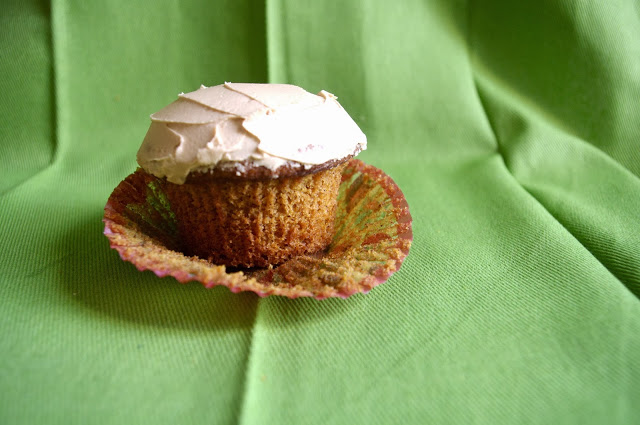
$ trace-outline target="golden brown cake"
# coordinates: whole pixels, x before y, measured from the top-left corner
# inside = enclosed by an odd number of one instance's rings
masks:
[[[197,91],[179,95],[179,99],[151,116],[152,122],[136,158],[143,172],[153,175],[163,187],[175,215],[183,253],[207,259],[216,264],[240,267],[262,267],[278,264],[294,256],[324,250],[332,238],[337,195],[344,162],[366,148],[366,137],[337,101],[335,95],[322,91],[316,96],[296,86],[280,84],[226,84],[212,87],[202,87]]]

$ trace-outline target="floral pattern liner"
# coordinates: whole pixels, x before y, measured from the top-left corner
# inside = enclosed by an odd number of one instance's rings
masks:
[[[150,270],[160,277],[171,276],[180,282],[198,281],[208,288],[218,285],[227,286],[232,292],[253,291],[260,296],[279,295],[291,298],[310,297],[321,299],[332,297],[345,298],[357,293],[367,293],[374,287],[384,282],[399,269],[410,248],[412,240],[412,221],[407,202],[398,186],[384,172],[359,160],[351,159],[344,170],[338,197],[334,237],[329,247],[323,252],[295,257],[277,266],[244,270],[230,269],[193,256],[186,256],[179,251],[179,237],[175,220],[171,207],[156,178],[145,173],[132,173],[116,187],[105,206],[104,231],[113,249],[117,250],[122,259],[133,264],[141,271]]]

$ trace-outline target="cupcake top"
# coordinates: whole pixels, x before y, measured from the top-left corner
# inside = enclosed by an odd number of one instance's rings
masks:
[[[138,164],[149,173],[174,183],[183,184],[191,173],[216,173],[244,177],[274,177],[314,171],[350,158],[366,148],[366,136],[338,102],[336,96],[323,90],[316,96],[297,86],[284,84],[262,84],[226,83],[211,87],[202,86],[194,92],[180,94],[177,100],[150,116],[152,122],[137,155]]]

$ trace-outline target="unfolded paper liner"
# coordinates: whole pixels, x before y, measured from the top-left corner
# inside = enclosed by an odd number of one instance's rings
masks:
[[[346,297],[358,293],[367,293],[374,287],[384,282],[400,267],[410,248],[412,240],[412,221],[407,202],[398,186],[384,172],[359,160],[351,159],[343,172],[339,192],[333,241],[326,250],[312,255],[298,256],[274,267],[243,270],[232,270],[196,257],[182,254],[175,218],[168,200],[156,178],[143,173],[133,173],[116,187],[105,206],[105,234],[122,259],[135,265],[140,271],[151,270],[159,277],[172,276],[180,282],[199,281],[208,288],[218,285],[225,285],[233,292],[252,291],[261,296],[279,295],[291,298],[310,297],[321,299],[332,297]]]

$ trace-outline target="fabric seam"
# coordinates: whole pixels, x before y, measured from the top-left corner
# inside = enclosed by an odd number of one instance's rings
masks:
[[[257,328],[258,316],[260,309],[262,298],[258,298],[255,308],[255,312],[248,345],[248,350],[245,361],[244,370],[244,374],[236,420],[237,425],[245,422],[245,416],[247,399],[249,384],[252,374],[252,361],[254,350],[255,333]]]

